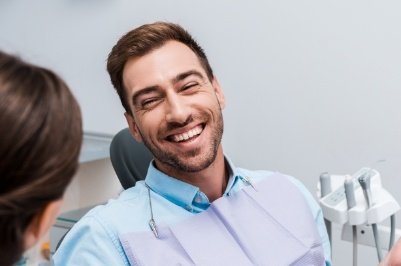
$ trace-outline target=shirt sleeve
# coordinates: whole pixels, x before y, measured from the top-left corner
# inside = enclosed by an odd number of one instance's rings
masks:
[[[298,180],[292,177],[288,176],[291,181],[297,186],[304,195],[313,215],[316,224],[318,229],[319,234],[322,240],[322,242],[326,264],[326,266],[330,266],[332,265],[331,260],[331,248],[330,243],[327,232],[322,211],[320,207],[312,195],[306,187]]]
[[[119,240],[117,234],[110,231],[110,226],[96,217],[91,215],[83,217],[77,224],[76,223],[63,240],[61,244],[53,257],[53,262],[55,266],[70,265],[78,265],[82,266],[91,265],[113,265],[118,266],[129,265],[129,264]]]

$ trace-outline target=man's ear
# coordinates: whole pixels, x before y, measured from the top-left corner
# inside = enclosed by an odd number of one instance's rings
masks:
[[[130,114],[127,112],[125,112],[124,115],[128,124],[131,135],[134,137],[137,142],[142,142],[142,137],[135,121],[134,117]]]
[[[55,200],[47,204],[41,212],[37,214],[28,226],[24,234],[25,245],[25,249],[29,249],[43,236],[54,223],[61,207],[63,199]]]
[[[212,85],[215,91],[215,93],[221,109],[224,109],[225,105],[225,99],[223,91],[217,79],[217,78],[214,77],[212,81]]]

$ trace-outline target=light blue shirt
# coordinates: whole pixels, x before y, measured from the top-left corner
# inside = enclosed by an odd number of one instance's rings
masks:
[[[209,207],[210,203],[206,195],[196,187],[166,175],[155,168],[151,162],[145,181],[140,181],[133,187],[122,192],[118,198],[110,200],[106,205],[98,206],[91,210],[75,225],[67,235],[53,258],[56,266],[61,265],[130,265],[119,239],[119,234],[130,232],[150,231],[148,223],[151,216],[150,212],[148,192],[145,182],[151,189],[152,206],[154,219],[158,225],[170,225],[201,212]],[[223,196],[228,196],[248,185],[245,178],[249,178],[252,182],[256,182],[273,174],[273,172],[265,171],[252,171],[235,167],[226,156],[226,162],[229,173],[229,181]],[[312,213],[322,240],[327,265],[331,265],[330,258],[330,246],[321,209],[307,189],[297,179],[287,176],[300,190],[304,194]],[[149,246],[149,256],[152,256],[152,250]]]

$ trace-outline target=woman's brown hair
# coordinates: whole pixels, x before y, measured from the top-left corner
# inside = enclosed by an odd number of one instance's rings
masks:
[[[50,70],[27,63],[16,57],[7,54],[0,51],[0,265],[11,265],[19,259],[24,250],[24,233],[33,219],[43,211],[47,204],[62,197],[66,188],[70,182],[78,167],[78,160],[82,139],[81,113],[78,103],[65,83],[54,73]]]

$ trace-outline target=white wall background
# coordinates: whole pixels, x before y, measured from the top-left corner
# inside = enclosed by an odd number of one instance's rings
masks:
[[[122,109],[105,70],[105,62],[110,49],[121,35],[136,26],[157,20],[167,20],[179,23],[188,29],[204,47],[226,95],[224,148],[233,160],[243,167],[276,170],[296,176],[303,181],[310,190],[314,191],[319,174],[324,171],[335,173],[352,173],[364,166],[374,166],[382,172],[384,185],[401,203],[401,189],[399,175],[401,168],[401,1],[233,1],[229,0],[213,1],[154,0],[150,1],[118,0],[60,0],[14,1],[0,1],[0,49],[18,53],[28,60],[53,68],[64,77],[72,88],[82,107],[85,130],[114,133],[125,126]],[[337,239],[334,245],[334,265],[351,265],[351,246]],[[360,265],[376,265],[374,249],[363,249]],[[378,159],[386,159],[385,163],[375,164]]]

